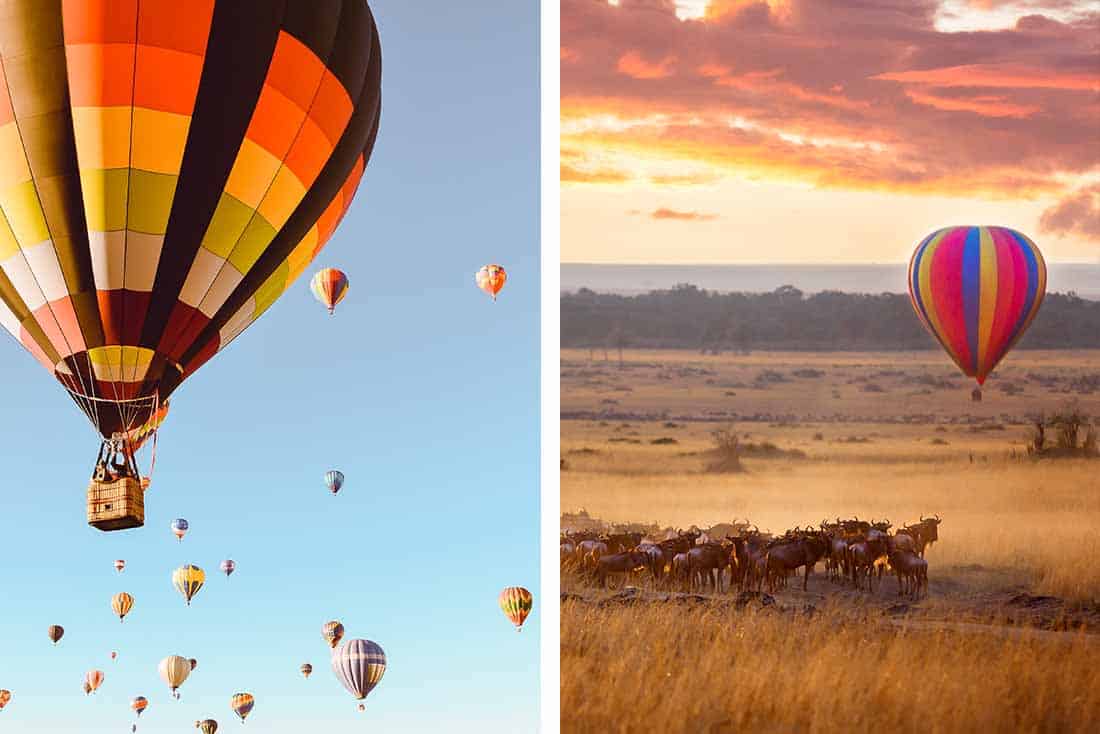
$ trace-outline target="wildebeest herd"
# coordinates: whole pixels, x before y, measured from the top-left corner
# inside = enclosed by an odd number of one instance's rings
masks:
[[[629,579],[640,574],[658,588],[721,592],[725,590],[762,591],[766,585],[770,592],[786,586],[788,578],[804,568],[803,591],[818,562],[824,562],[828,578],[836,583],[850,582],[855,588],[873,591],[876,576],[880,584],[885,571],[897,575],[898,593],[917,598],[928,589],[926,548],[938,540],[939,515],[891,530],[890,520],[867,521],[856,518],[821,522],[818,527],[794,528],[777,537],[748,524],[739,524],[735,535],[714,540],[698,529],[669,532],[665,538],[657,541],[637,532],[600,533],[595,531],[563,532],[561,536],[562,572],[577,573],[605,588],[615,579]]]

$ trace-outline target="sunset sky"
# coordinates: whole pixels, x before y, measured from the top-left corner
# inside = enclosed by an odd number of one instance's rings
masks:
[[[1100,2],[1091,0],[715,0],[562,0],[561,90],[562,261],[567,262],[700,263],[801,262],[899,262],[907,260],[917,241],[937,227],[954,224],[998,224],[1017,228],[1034,239],[1049,261],[1100,262]]]

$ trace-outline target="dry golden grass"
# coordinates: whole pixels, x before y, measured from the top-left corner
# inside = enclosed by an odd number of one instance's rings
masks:
[[[570,734],[656,732],[664,733],[801,732],[874,731],[889,732],[1094,732],[1100,730],[1100,646],[1094,636],[1069,633],[978,633],[893,627],[888,621],[858,621],[834,612],[796,620],[774,612],[703,610],[656,604],[608,608],[568,601],[562,607],[561,642],[561,730]]]

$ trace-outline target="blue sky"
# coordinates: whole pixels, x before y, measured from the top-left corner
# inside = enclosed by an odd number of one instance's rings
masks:
[[[0,624],[0,686],[15,697],[0,716],[5,732],[129,732],[131,696],[149,697],[138,732],[191,731],[196,719],[214,717],[226,732],[237,726],[228,698],[241,690],[258,699],[248,726],[262,732],[535,732],[537,725],[539,609],[517,635],[495,605],[500,588],[515,583],[538,589],[538,9],[535,0],[455,3],[372,0],[385,54],[381,135],[356,200],[339,231],[312,267],[259,322],[179,389],[161,438],[145,528],[107,535],[85,525],[84,491],[98,445],[87,421],[56,382],[10,338],[0,343],[0,381],[4,404],[0,458],[8,468],[0,513],[0,557],[4,557],[4,609]],[[361,714],[330,670],[320,625],[333,617],[345,623],[348,637],[372,638],[386,649],[390,667]],[[332,319],[310,295],[307,274],[328,265],[345,268],[352,287]],[[156,672],[157,661],[171,653],[200,662],[174,702]],[[172,569],[191,562],[207,570],[207,583],[189,608],[169,583]],[[490,261],[505,265],[510,280],[496,305],[473,286],[475,269]],[[127,590],[137,602],[123,625],[111,613],[110,597]],[[342,469],[348,480],[339,496],[329,496],[321,479],[328,468]],[[95,696],[83,696],[83,674],[94,667],[106,672],[105,684]],[[192,529],[180,545],[168,528],[173,517],[187,517]],[[63,624],[67,634],[56,648],[45,636],[49,623]],[[238,564],[228,580],[216,568],[228,556]],[[308,681],[297,670],[306,660],[316,669]],[[111,566],[115,557],[129,562],[121,576]]]

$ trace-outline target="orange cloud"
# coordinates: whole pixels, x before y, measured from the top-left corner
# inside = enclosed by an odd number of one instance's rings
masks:
[[[660,186],[691,186],[713,184],[722,178],[716,173],[711,172],[709,173],[683,174],[657,174],[649,176],[649,180],[652,184]]]
[[[676,62],[676,56],[665,57],[662,61],[656,64],[650,63],[636,51],[631,51],[620,57],[616,67],[619,72],[636,79],[646,80],[668,78],[672,73],[672,68]]]
[[[650,213],[650,218],[657,220],[696,221],[710,221],[718,218],[717,214],[697,212],[693,211],[680,211],[667,208],[659,208]]]
[[[1014,117],[1021,118],[1030,116],[1042,110],[1039,106],[1031,105],[1020,105],[1007,102],[1004,96],[983,96],[967,98],[951,98],[939,96],[916,90],[906,90],[906,95],[916,103],[949,111],[967,111],[991,117]]]
[[[614,184],[627,182],[632,178],[628,173],[619,170],[607,168],[588,170],[576,167],[563,162],[560,166],[560,179],[562,183],[597,184]]]
[[[1083,73],[1066,72],[1009,64],[972,64],[965,65],[879,74],[871,77],[872,79],[924,84],[941,87],[993,87],[1023,89],[1031,88],[1088,91],[1100,91],[1100,75]]]
[[[1074,192],[1041,215],[1040,228],[1045,232],[1062,235],[1077,235],[1087,239],[1100,240],[1100,183]]]

